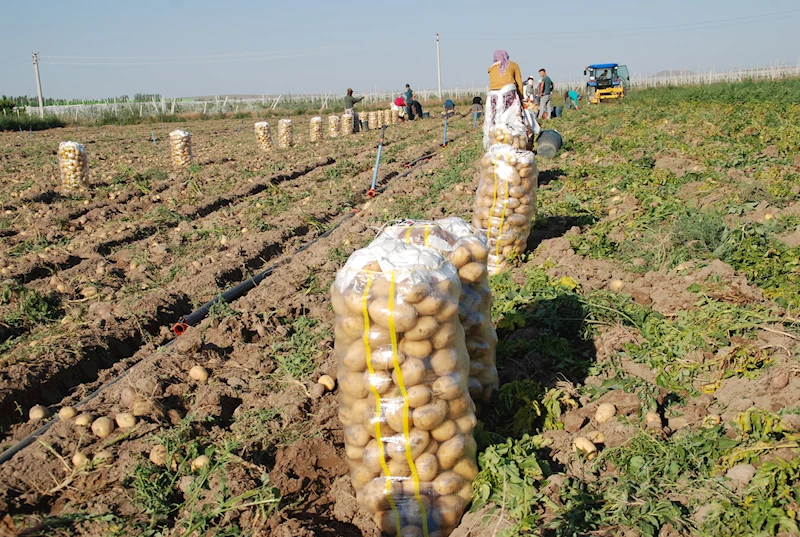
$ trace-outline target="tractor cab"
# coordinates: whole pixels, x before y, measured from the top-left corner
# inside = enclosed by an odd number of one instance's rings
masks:
[[[606,64],[595,64],[587,66],[584,71],[584,75],[589,77],[586,84],[586,92],[587,102],[591,104],[596,104],[606,100],[620,99],[624,97],[627,89],[630,83],[630,79],[627,66],[614,63],[608,63]]]

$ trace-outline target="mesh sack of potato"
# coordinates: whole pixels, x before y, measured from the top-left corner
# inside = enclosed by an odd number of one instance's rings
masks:
[[[58,150],[58,161],[61,174],[62,185],[65,189],[74,190],[88,187],[88,156],[84,145],[70,141],[59,143]]]
[[[265,120],[260,122],[255,123],[254,128],[258,146],[264,152],[269,152],[274,148],[269,124]]]
[[[395,107],[394,104],[392,109],[390,109],[390,122],[391,124],[395,124],[399,122],[400,120],[400,107]]]
[[[378,111],[369,111],[367,116],[368,126],[370,130],[374,130],[380,128],[380,117]]]
[[[280,119],[278,126],[278,146],[282,149],[287,149],[294,145],[293,132],[293,122],[289,119]]]
[[[391,124],[391,119],[392,113],[391,109],[388,109],[383,111],[383,125],[387,125]]]
[[[174,167],[185,167],[190,165],[193,157],[192,152],[191,134],[185,131],[178,129],[169,133],[171,148],[172,159]]]
[[[491,320],[492,295],[488,284],[487,267],[488,248],[486,236],[480,233],[461,218],[452,217],[434,221],[407,221],[385,227],[376,239],[376,243],[389,238],[393,240],[399,239],[406,243],[435,249],[447,258],[457,270],[461,285],[461,293],[459,299],[459,317],[465,332],[465,341],[470,360],[468,388],[473,401],[480,407],[481,403],[488,403],[499,384],[496,366],[496,355],[497,335]]]
[[[531,151],[533,144],[533,138],[528,136],[526,129],[515,125],[497,125],[489,131],[489,146],[497,144],[503,144],[510,145],[516,149],[526,151]]]
[[[354,113],[349,113],[346,111],[343,115],[341,121],[341,131],[343,135],[347,135],[352,134],[357,131],[356,126],[358,122],[358,114]]]
[[[313,142],[321,141],[323,138],[323,120],[321,116],[316,116],[311,118],[310,123],[310,141]]]
[[[355,252],[336,276],[330,295],[336,317],[334,349],[339,362],[338,379],[340,394],[339,418],[344,428],[345,450],[357,499],[367,509],[384,534],[446,536],[454,531],[472,494],[471,482],[477,473],[474,404],[468,392],[469,358],[458,313],[458,299],[461,287],[456,268],[435,250],[386,239]]]
[[[328,133],[329,137],[333,138],[338,137],[341,129],[340,123],[341,123],[340,119],[338,115],[328,115]]]
[[[532,220],[536,213],[538,172],[533,152],[521,151],[504,144],[491,146],[481,159],[480,180],[475,199],[473,215],[473,226],[486,234],[489,251],[487,266],[490,275],[502,272],[506,266],[509,257],[524,252],[529,234]]]

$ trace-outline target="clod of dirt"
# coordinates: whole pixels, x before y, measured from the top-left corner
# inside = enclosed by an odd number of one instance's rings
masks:
[[[195,481],[195,476],[183,476],[180,481],[178,487],[184,494],[188,492],[191,488]]]
[[[579,431],[587,421],[585,417],[575,413],[568,413],[563,418],[562,422],[566,431],[574,433]]]
[[[784,388],[788,385],[789,381],[789,373],[786,369],[782,369],[773,374],[770,379],[770,386],[776,390],[780,390]]]
[[[131,406],[135,399],[137,394],[135,389],[130,386],[126,386],[120,393],[120,403],[126,408]]]
[[[131,406],[133,416],[139,417],[144,416],[148,416],[152,414],[156,409],[153,403],[149,399],[142,397],[137,397]]]
[[[50,415],[50,411],[45,406],[41,405],[36,405],[29,410],[29,421],[39,421],[48,418]]]
[[[726,473],[725,477],[731,480],[731,484],[733,489],[738,492],[743,490],[750,482],[756,473],[756,468],[750,464],[738,464],[729,469]]]
[[[310,388],[309,393],[314,400],[318,399],[323,396],[326,391],[326,387],[319,383],[317,383]]]

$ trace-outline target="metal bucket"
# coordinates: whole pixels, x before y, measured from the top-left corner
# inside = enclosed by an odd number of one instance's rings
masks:
[[[537,140],[538,144],[537,149],[537,155],[547,158],[554,158],[562,146],[563,140],[559,132],[555,130],[543,130],[540,134]]]
[[[368,131],[369,129],[369,125],[367,120],[360,120],[360,130],[363,131]]]

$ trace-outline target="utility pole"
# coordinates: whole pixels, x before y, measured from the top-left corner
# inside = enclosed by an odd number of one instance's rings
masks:
[[[36,79],[38,96],[39,108],[39,114],[42,119],[44,115],[44,108],[42,94],[38,63],[38,53],[32,53]]]
[[[437,56],[438,85],[438,94],[440,101],[442,98],[441,74],[440,57],[440,48],[439,35],[437,32],[436,36]]]

